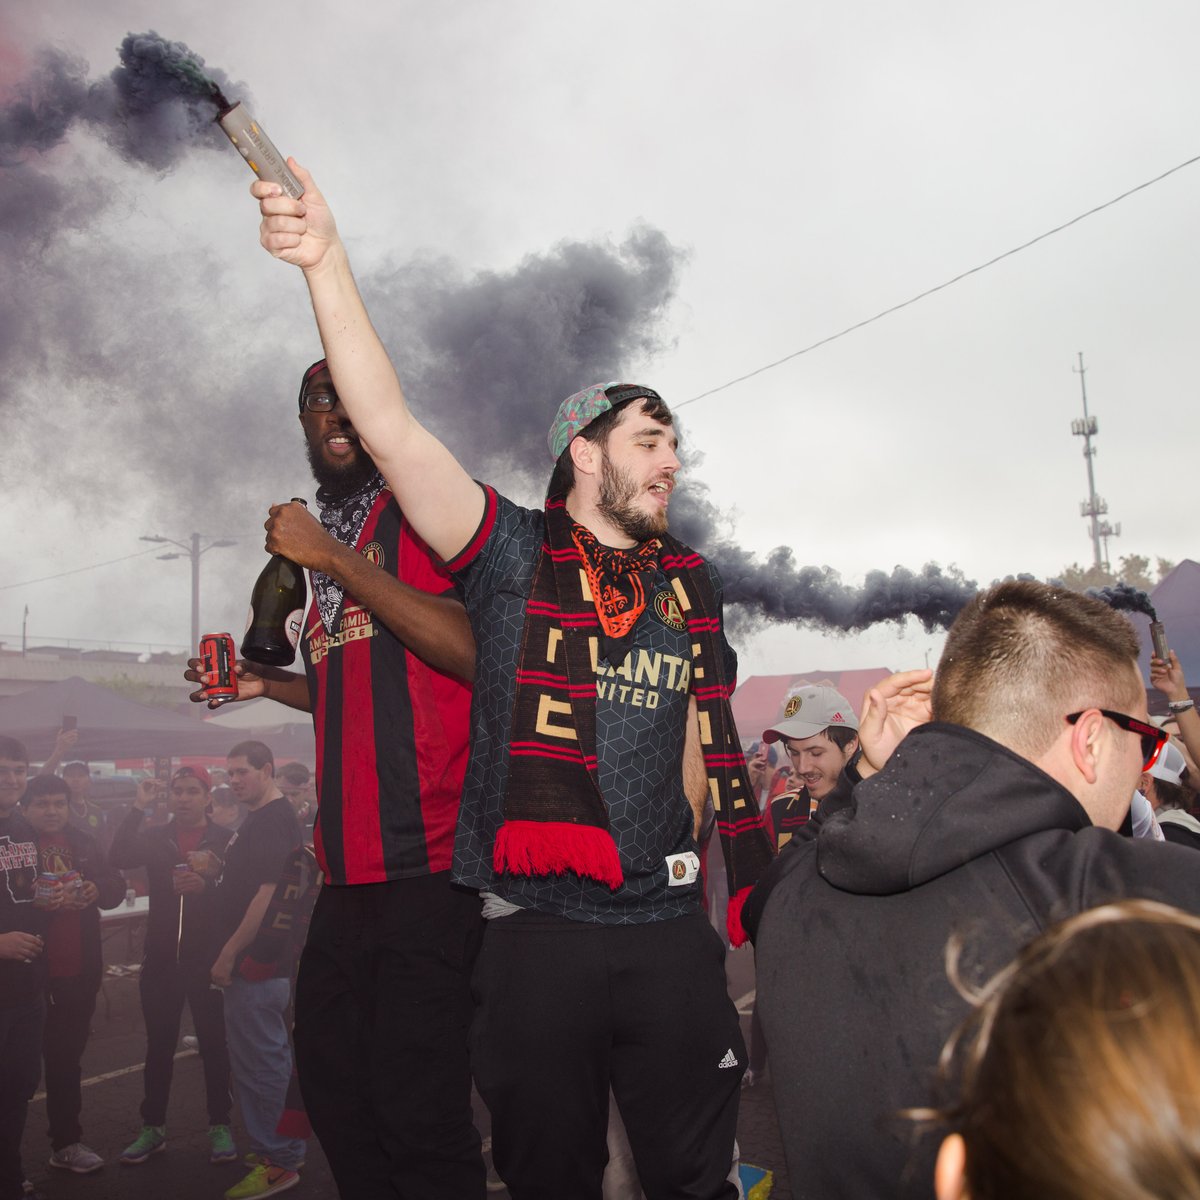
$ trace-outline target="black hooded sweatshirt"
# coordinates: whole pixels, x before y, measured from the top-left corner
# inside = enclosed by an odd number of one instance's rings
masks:
[[[952,934],[964,939],[959,975],[968,983],[981,983],[1006,964],[1033,935],[1059,919],[1109,901],[1130,897],[1156,899],[1200,914],[1200,876],[1194,852],[1168,843],[1130,840],[1095,826],[1073,796],[1040,769],[994,741],[962,727],[934,722],[912,731],[879,774],[857,785],[849,802],[838,797],[811,839],[792,839],[750,898],[744,919],[756,947],[758,1006],[771,1056],[773,1087],[794,1195],[799,1198],[931,1198],[933,1166],[942,1131],[922,1133],[900,1110],[945,1101],[934,1085],[942,1045],[968,1009],[945,975],[945,949]]]

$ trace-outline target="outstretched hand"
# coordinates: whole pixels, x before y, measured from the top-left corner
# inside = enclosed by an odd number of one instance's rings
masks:
[[[927,669],[895,673],[867,692],[859,726],[859,739],[863,754],[858,769],[864,777],[881,769],[901,741],[913,728],[930,720],[933,672]]]
[[[222,701],[211,698],[206,690],[206,686],[217,682],[215,674],[202,672],[203,660],[199,658],[190,658],[188,662],[188,669],[183,673],[186,681],[202,684],[200,689],[189,694],[189,700],[194,703],[208,702],[208,708],[215,709],[221,707]],[[238,694],[234,701],[244,701],[265,695],[265,684],[262,676],[258,675],[243,662],[237,662],[235,669],[238,681]]]
[[[251,194],[258,200],[262,219],[260,226],[260,242],[273,256],[308,271],[320,266],[329,250],[338,243],[338,234],[332,212],[308,171],[291,158],[287,158],[288,165],[304,188],[304,194],[299,200],[285,196],[278,184],[257,179],[251,186]]]
[[[1150,677],[1152,685],[1167,697],[1169,701],[1181,701],[1189,698],[1185,676],[1175,651],[1168,650],[1169,662],[1153,656],[1150,660]]]

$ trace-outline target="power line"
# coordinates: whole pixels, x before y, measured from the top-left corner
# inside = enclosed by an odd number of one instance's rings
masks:
[[[677,409],[727,389],[777,367],[889,316],[996,264],[1094,215],[1200,161],[1199,154],[1126,191],[1031,239],[910,298],[781,358],[674,405]]]
[[[99,568],[157,552],[159,548],[155,546],[126,556],[65,571],[48,576],[16,583],[12,583],[0,585],[0,590],[7,590],[53,580]]]

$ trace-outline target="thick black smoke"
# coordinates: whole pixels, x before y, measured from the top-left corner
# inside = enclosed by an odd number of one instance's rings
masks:
[[[1158,620],[1156,612],[1147,593],[1121,581],[1114,585],[1101,588],[1089,588],[1086,594],[1102,601],[1117,611],[1136,612],[1149,616],[1152,621]]]
[[[223,71],[206,67],[202,58],[182,43],[169,41],[152,32],[126,35],[118,49],[119,64],[106,76],[91,80],[86,62],[55,48],[44,48],[37,56],[33,70],[14,88],[14,96],[0,112],[0,166],[11,168],[24,162],[30,154],[44,154],[59,144],[77,123],[85,123],[130,163],[161,171],[168,170],[193,148],[228,145],[214,122],[224,89],[235,90]],[[245,87],[237,84],[236,94],[244,97]]]
[[[73,130],[88,130],[132,166],[166,173],[194,149],[217,147],[236,160],[214,122],[218,89],[244,99],[247,93],[182,45],[152,33],[125,37],[110,75],[93,79],[85,62],[47,49],[0,115],[0,233],[10,251],[0,271],[0,358],[29,419],[15,425],[27,475],[17,483],[72,494],[89,521],[128,520],[127,508],[153,500],[157,532],[249,533],[259,525],[268,503],[303,489],[306,478],[293,400],[299,372],[320,352],[299,279],[282,288],[285,268],[263,261],[262,276],[273,297],[268,307],[201,257],[88,237],[114,185],[60,177],[54,151]],[[363,291],[416,409],[476,474],[493,480],[524,501],[538,503],[552,467],[545,434],[558,400],[586,385],[617,378],[654,384],[645,366],[669,347],[664,330],[685,255],[659,230],[642,227],[619,242],[564,242],[503,272],[473,273],[443,258],[386,263],[363,273]],[[927,630],[947,626],[975,589],[955,570],[871,572],[861,589],[849,587],[829,567],[800,567],[786,547],[760,559],[741,548],[695,470],[700,459],[689,454],[692,472],[672,501],[672,529],[715,561],[725,578],[726,600],[745,626],[774,620],[848,632],[915,614]],[[253,561],[258,537],[250,537],[238,558]]]
[[[389,263],[368,273],[362,286],[376,325],[397,364],[408,395],[421,416],[475,473],[520,478],[530,498],[539,501],[553,465],[545,437],[559,401],[582,387],[628,375],[664,349],[663,328],[685,255],[658,230],[642,227],[619,244],[566,242],[543,254],[530,255],[509,272],[485,272],[469,277],[451,262],[425,260],[402,267]]]

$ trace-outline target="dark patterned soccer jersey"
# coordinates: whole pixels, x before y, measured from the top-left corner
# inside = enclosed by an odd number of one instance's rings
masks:
[[[665,577],[660,570],[646,590],[648,604],[636,627],[632,649],[623,663],[613,666],[593,653],[597,687],[596,717],[599,782],[625,879],[618,890],[570,873],[545,877],[495,876],[492,866],[493,845],[503,817],[511,720],[526,602],[545,539],[544,513],[519,507],[489,489],[483,524],[466,549],[448,565],[463,590],[477,645],[477,666],[471,720],[472,745],[455,848],[454,879],[461,884],[493,891],[515,905],[579,920],[609,924],[644,923],[700,910],[701,881],[672,885],[666,857],[698,850],[692,836],[693,813],[684,792],[681,766],[691,682],[691,643]],[[733,652],[726,646],[730,679],[736,670]]]
[[[366,884],[448,870],[466,757],[469,688],[460,681],[434,670],[410,652],[381,620],[346,593],[334,634],[327,634],[314,600],[308,611],[302,644],[316,734],[318,809],[314,845],[321,869],[332,884]],[[355,548],[373,563],[410,586],[438,595],[453,588],[444,570],[405,521],[391,492],[384,488],[370,511]]]

